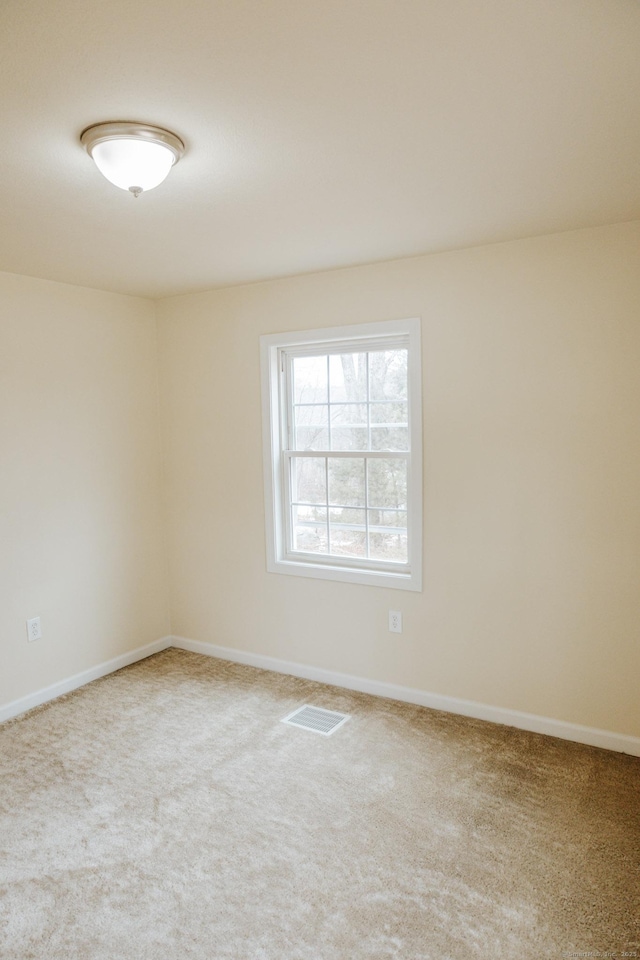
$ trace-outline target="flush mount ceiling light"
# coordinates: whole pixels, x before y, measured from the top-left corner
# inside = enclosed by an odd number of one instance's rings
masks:
[[[173,165],[181,158],[185,150],[184,144],[178,136],[168,130],[140,123],[122,121],[101,123],[86,128],[81,135],[80,141],[103,175],[113,184],[132,193],[137,198],[141,192],[155,188],[164,181]]]

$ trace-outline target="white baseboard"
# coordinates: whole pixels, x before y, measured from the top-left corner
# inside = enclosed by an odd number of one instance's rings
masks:
[[[168,636],[126,653],[38,691],[4,705],[0,705],[0,723],[74,690],[92,681],[100,678],[167,648],[173,645],[173,638]]]
[[[428,692],[385,682],[366,679],[268,656],[214,645],[173,635],[170,645],[181,649],[292,676],[457,714],[571,741],[640,757],[640,738],[543,717],[522,712]]]
[[[192,652],[369,694],[440,710],[618,752],[640,757],[640,738],[484,704],[384,682],[367,679],[268,656],[215,645],[176,636],[166,636],[17,700],[0,706],[0,723],[72,691],[93,681],[172,646]]]

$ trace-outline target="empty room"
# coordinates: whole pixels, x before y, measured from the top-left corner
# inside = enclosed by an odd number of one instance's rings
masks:
[[[512,960],[640,956],[640,5],[638,0],[239,0],[5,1],[0,8],[0,778],[0,957],[4,960]]]

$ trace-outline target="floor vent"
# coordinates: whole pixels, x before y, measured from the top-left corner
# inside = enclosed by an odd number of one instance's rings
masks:
[[[327,736],[332,734],[350,718],[348,715],[308,705],[304,705],[283,718],[281,722],[298,727]]]

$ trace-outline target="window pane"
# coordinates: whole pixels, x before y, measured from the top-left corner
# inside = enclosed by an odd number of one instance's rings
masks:
[[[371,449],[378,451],[408,451],[408,431],[406,427],[371,427]]]
[[[291,458],[291,485],[292,501],[326,505],[326,479],[325,458]]]
[[[372,425],[376,424],[383,425],[399,425],[406,426],[408,422],[408,416],[407,403],[404,401],[396,401],[398,402],[386,403],[377,402],[371,404],[370,411],[370,416]]]
[[[329,517],[330,523],[350,524],[360,526],[365,530],[365,510],[358,508],[329,507]]]
[[[382,533],[370,532],[369,539],[369,553],[370,559],[374,559],[392,561],[402,562],[406,563],[408,559],[407,537],[406,530],[398,529],[397,533]]]
[[[326,508],[303,506],[293,506],[292,511],[292,530],[293,550],[312,553],[328,553],[327,514]]]
[[[335,505],[356,507],[365,505],[365,487],[364,460],[359,458],[328,458],[329,486],[329,503]]]
[[[334,509],[329,510],[330,528],[330,555],[366,557],[366,542],[365,511],[353,509]]]
[[[371,450],[409,451],[409,441],[407,420],[408,414],[406,401],[388,403],[378,402],[370,404],[371,434]]]
[[[308,406],[294,406],[295,434],[295,449],[302,450],[326,450],[328,446],[328,406],[319,404]]]
[[[407,527],[407,511],[383,510],[369,509],[369,529],[379,533],[388,532],[387,528]]]
[[[331,355],[329,359],[330,369],[330,402],[345,401],[367,401],[366,353],[348,353],[346,354]]]
[[[328,399],[327,368],[327,355],[322,356],[300,357],[293,358],[293,365],[294,403],[326,403]]]
[[[338,404],[332,404],[330,408],[331,412],[331,420],[332,430],[335,426],[352,425],[363,425],[366,429],[367,421],[367,405],[363,403],[340,403]]]
[[[367,404],[344,403],[330,406],[331,428],[331,449],[343,451],[366,450],[368,442],[367,415]]]
[[[370,507],[407,509],[407,465],[405,460],[390,459],[373,459],[368,461],[368,502]]]
[[[355,426],[349,427],[340,427],[332,428],[331,435],[331,449],[338,451],[362,451],[367,449],[368,434],[365,424],[364,428]]]
[[[407,399],[407,363],[408,351],[404,349],[382,351],[374,351],[369,354],[369,399],[374,400],[392,400]]]
[[[296,430],[295,441],[295,450],[326,450],[328,447],[328,430],[320,427],[301,427]],[[383,449],[392,449],[390,446]]]

